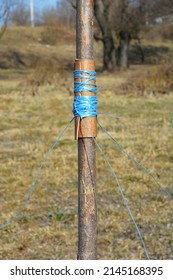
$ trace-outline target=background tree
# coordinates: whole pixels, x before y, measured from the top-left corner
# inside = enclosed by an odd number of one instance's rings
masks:
[[[140,32],[143,27],[147,25],[153,24],[155,19],[159,16],[167,15],[173,12],[173,0],[94,0],[94,4],[95,16],[97,24],[95,35],[95,39],[101,41],[103,44],[103,69],[110,71],[114,70],[118,66],[119,66],[125,69],[129,66],[129,61],[128,57],[130,41],[134,39],[140,42]],[[76,1],[72,0],[67,0],[74,8]],[[119,44],[116,43],[118,38]],[[143,58],[142,51],[141,53]]]
[[[129,67],[129,47],[131,40],[136,40],[138,44],[137,45],[141,55],[141,61],[144,62],[144,54],[141,47],[140,42],[140,35],[141,31],[144,27],[154,23],[157,17],[162,17],[167,16],[173,14],[173,0],[111,0],[113,1],[105,0],[94,0],[95,6],[95,15],[102,34],[102,40],[104,47],[104,61],[103,65],[106,70],[111,70],[118,66],[125,69]],[[112,58],[110,54],[113,49],[115,50],[115,36],[119,42],[116,53],[116,58],[111,65],[111,68],[110,65]],[[106,38],[106,44],[104,39],[104,38]],[[110,47],[108,49],[107,45]]]
[[[17,0],[15,6],[11,11],[10,18],[10,22],[11,20],[12,24],[20,26],[25,26],[30,24],[30,12],[29,7],[26,2],[22,0]]]
[[[44,10],[43,9],[42,17],[41,22],[42,20],[42,25],[48,26],[52,26],[57,27],[55,26],[59,25],[59,21],[58,14],[57,10],[53,8],[48,8]]]
[[[119,66],[124,69],[128,68],[129,64],[129,47],[131,40],[136,39],[139,43],[140,38],[140,34],[141,28],[143,23],[140,16],[140,12],[138,8],[135,4],[134,2],[127,0],[117,0],[114,4],[111,9],[111,18],[112,28],[116,36],[119,41],[117,56],[118,67]]]
[[[95,39],[98,40],[102,41],[103,45],[103,68],[109,71],[111,71],[115,69],[117,65],[116,52],[115,41],[113,35],[113,31],[111,27],[110,13],[110,9],[112,5],[112,1],[110,0],[95,0],[94,3],[95,16],[99,27],[100,31],[97,35],[95,32]]]
[[[54,25],[63,26],[67,28],[73,27],[75,23],[75,11],[72,7],[70,3],[67,1],[59,0],[57,3],[57,4],[56,8],[51,7],[44,10],[42,14],[42,24],[47,26]]]
[[[60,23],[68,28],[73,27],[75,24],[75,11],[71,4],[67,1],[62,0],[57,2],[57,12]]]
[[[12,2],[13,1],[7,0],[0,0],[0,38],[2,37],[7,27],[7,23],[9,18],[10,10]]]
[[[112,0],[94,0],[94,7],[95,15],[97,26],[98,27],[94,35],[94,36],[97,41],[101,41],[103,44],[103,68],[106,70],[111,71],[115,69],[117,65],[116,55],[115,40],[114,40],[111,26],[110,15],[110,9],[112,2]],[[72,8],[76,8],[75,3],[77,2],[73,0],[66,0],[74,7]]]
[[[173,14],[173,0],[139,0],[138,3],[139,8],[141,17],[142,17],[144,23],[147,25],[153,24],[156,18],[158,17],[162,17],[167,16]]]
[[[128,0],[115,0],[111,1],[107,0],[94,0],[95,8],[95,16],[97,20],[98,24],[100,28],[100,32],[102,36],[95,36],[95,38],[102,41],[104,48],[103,63],[104,69],[109,70],[107,71],[114,70],[118,66],[125,69],[129,67],[129,46],[132,39],[140,41],[140,32],[143,22],[141,17],[138,3],[136,1]],[[115,42],[118,38],[119,43],[116,48]]]
[[[104,28],[107,24],[107,28],[112,35],[112,38],[114,42],[114,47],[117,39],[118,39],[116,55],[116,63],[114,66],[114,68],[118,66],[125,69],[129,67],[129,48],[131,40],[135,40],[137,44],[136,45],[140,53],[141,58],[141,62],[144,62],[144,54],[142,50],[141,43],[141,31],[145,30],[146,31],[145,26],[149,26],[154,24],[156,18],[160,16],[170,15],[173,11],[173,0],[116,0],[112,1],[94,0],[94,2],[101,6],[103,4],[104,8],[104,12],[108,20],[104,22]],[[104,64],[104,69],[110,70],[105,63]],[[98,19],[97,10],[95,10],[96,15],[96,19]],[[107,58],[111,58],[108,55]]]
[[[136,1],[124,0],[94,0],[94,6],[96,22],[97,23],[95,35],[94,34],[95,39],[103,43],[103,69],[110,71],[116,69],[118,65],[123,68],[127,68],[129,64],[128,59],[128,52],[130,41],[139,37],[140,26],[139,21],[139,11]],[[76,3],[72,0],[68,0],[74,7]],[[116,46],[117,37],[120,45]]]

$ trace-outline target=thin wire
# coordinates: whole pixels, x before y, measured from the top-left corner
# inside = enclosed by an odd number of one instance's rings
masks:
[[[163,192],[167,194],[167,196],[169,196],[172,200],[173,196],[173,195],[170,194],[167,190],[163,188],[156,178],[154,176],[149,169],[148,169],[134,158],[130,155],[129,154],[118,141],[109,134],[102,126],[99,122],[97,119],[97,121],[98,123],[103,132],[107,134],[109,137],[123,153],[133,162],[138,166],[144,170],[154,181],[160,189]]]
[[[133,223],[135,227],[141,242],[143,248],[147,259],[150,260],[150,257],[145,245],[145,243],[139,228],[135,220],[131,210],[129,206],[126,198],[121,187],[120,183],[116,174],[104,152],[100,146],[92,135],[89,129],[83,119],[83,122],[90,135],[95,143],[98,149],[104,157],[105,161],[109,167],[113,176],[114,177],[116,182],[118,186],[118,188],[123,199],[125,205]]]
[[[49,150],[42,162],[39,169],[38,170],[35,179],[32,184],[31,189],[30,187],[29,193],[26,199],[21,207],[17,213],[9,220],[0,226],[0,229],[2,229],[6,227],[19,217],[23,211],[30,199],[35,189],[36,183],[37,183],[42,169],[44,165],[48,159],[53,150],[57,145],[60,141],[66,131],[72,122],[73,122],[74,118],[74,116],[68,123],[67,125],[60,134],[55,142]]]

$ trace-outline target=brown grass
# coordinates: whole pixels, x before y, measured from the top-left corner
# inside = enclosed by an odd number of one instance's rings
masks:
[[[42,160],[55,140],[72,116],[71,110],[73,98],[69,93],[68,87],[58,81],[51,83],[45,82],[40,84],[39,93],[34,96],[30,93],[27,85],[25,94],[21,94],[21,82],[30,76],[41,75],[34,68],[0,70],[0,93],[1,97],[0,110],[1,123],[0,128],[0,140],[1,144],[0,159],[1,166],[0,189],[0,224],[11,218],[21,206],[27,195]],[[73,125],[71,125],[57,148],[53,151],[42,172],[38,183],[31,199],[20,217],[8,227],[1,230],[0,259],[76,259],[77,247],[77,150]],[[98,85],[101,89],[99,93],[99,111],[109,113],[123,118],[116,118],[100,115],[99,119],[102,124],[127,150],[152,171],[155,176],[168,191],[173,192],[172,178],[173,164],[173,131],[172,127],[173,119],[172,111],[173,105],[173,95],[139,96],[135,91],[127,95],[119,95],[119,88],[132,78],[133,69],[121,74],[98,73]],[[118,176],[133,213],[144,237],[151,259],[172,259],[173,245],[172,215],[173,207],[173,202],[161,192],[150,177],[140,170],[121,153],[108,138],[105,134],[98,130],[98,142],[104,150]],[[144,253],[134,227],[130,219],[116,185],[101,154],[97,151],[97,191],[98,213],[98,259],[145,259]],[[74,44],[72,40],[71,45],[62,42],[56,47],[45,48],[47,57],[57,54],[60,62],[66,59],[66,64],[72,64],[75,54]],[[32,42],[32,50],[33,54],[43,53],[43,45]],[[66,71],[68,86],[72,85],[71,71]],[[17,51],[26,53],[30,49],[21,45]],[[29,30],[30,37],[34,38],[38,36]],[[40,69],[48,68],[46,63],[41,64]],[[12,29],[8,36],[12,39]],[[4,47],[8,40],[4,37]],[[61,63],[57,63],[57,67],[61,67]],[[67,61],[67,52],[69,57]]]
[[[129,72],[125,74],[128,79],[125,82],[123,79],[123,73],[121,77],[122,82],[119,86],[119,93],[122,94],[132,94],[134,97],[134,94],[143,96],[156,96],[160,95],[171,94],[173,91],[173,72],[172,63],[168,62],[170,63],[163,63],[156,66],[157,65],[153,65],[133,66],[131,67]]]

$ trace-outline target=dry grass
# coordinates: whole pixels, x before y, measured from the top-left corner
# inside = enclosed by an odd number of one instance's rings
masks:
[[[20,92],[21,82],[37,71],[32,68],[0,70],[0,93],[1,97],[0,110],[0,140],[1,144],[0,159],[1,166],[0,189],[0,225],[12,217],[20,207],[24,201],[42,160],[55,140],[72,116],[71,110],[73,99],[64,83],[42,83],[39,88],[39,93],[34,96],[29,93],[28,87],[25,95]],[[39,182],[30,201],[20,217],[8,227],[1,230],[0,259],[76,259],[77,245],[77,145],[74,139],[73,125],[71,125],[59,145],[52,153],[41,174]],[[172,173],[173,169],[173,129],[172,125],[173,121],[172,109],[173,105],[173,94],[141,97],[134,94],[119,96],[118,91],[119,87],[128,81],[132,77],[131,71],[125,73],[117,74],[98,73],[98,85],[101,89],[99,95],[99,111],[113,114],[122,118],[112,118],[108,116],[100,115],[99,119],[101,123],[127,150],[152,171],[155,176],[167,190],[173,193]],[[140,170],[121,153],[108,138],[99,129],[98,134],[98,142],[103,148],[118,176],[133,213],[144,237],[151,259],[173,259],[173,222],[172,218],[173,202],[161,192],[150,177]],[[98,259],[145,259],[144,253],[134,227],[130,219],[116,185],[102,156],[97,152],[97,190],[98,212]],[[70,57],[67,63],[72,63],[74,58],[74,43],[68,44],[62,42],[56,47],[51,47],[46,52],[47,56],[58,53],[60,61],[67,57],[66,48]],[[41,53],[43,46],[33,42],[34,54]],[[70,73],[66,70],[68,85],[72,84]],[[27,53],[27,49],[22,46],[18,50]],[[4,48],[8,41],[4,36]],[[34,32],[33,37],[37,37]]]
[[[123,75],[121,76],[120,81],[119,88],[118,92],[121,94],[131,94],[133,97],[135,93],[138,96],[156,96],[160,95],[171,94],[173,90],[173,74],[172,63],[161,63],[163,64],[149,66],[147,65],[143,65],[133,66],[131,67],[129,72],[125,74],[126,80],[127,81],[123,80]]]

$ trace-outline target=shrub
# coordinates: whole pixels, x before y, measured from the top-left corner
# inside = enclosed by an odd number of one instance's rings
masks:
[[[173,40],[173,25],[163,25],[162,29],[161,30],[161,36],[163,40]]]
[[[50,26],[46,27],[45,27],[41,34],[41,41],[43,44],[52,45],[56,45],[58,36],[56,35],[58,35],[58,31],[56,27]]]
[[[169,40],[173,40],[173,24],[159,24],[161,25],[157,25],[149,26],[144,28],[142,33],[142,37],[152,41],[155,40],[155,41],[162,40],[162,41]]]
[[[155,95],[159,93],[161,94],[165,94],[169,93],[173,91],[173,69],[172,64],[166,64],[162,65],[152,68],[152,71],[148,71],[148,73],[144,76],[139,78],[136,82],[136,86],[138,90],[142,95],[146,94],[150,94]]]

